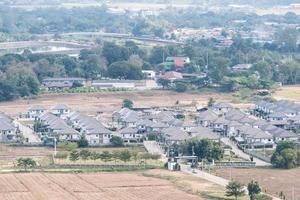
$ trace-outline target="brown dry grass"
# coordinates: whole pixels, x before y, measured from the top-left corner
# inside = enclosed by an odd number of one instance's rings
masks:
[[[131,173],[114,173],[72,174],[60,174],[38,173],[29,173],[27,174],[2,174],[0,177],[0,200],[57,200],[61,199],[68,200],[92,200],[96,199],[109,200],[138,200],[142,199],[147,200],[154,200],[167,199],[180,200],[184,199],[195,200],[202,198],[189,194],[178,189],[169,181],[150,177],[146,177]]]
[[[21,112],[26,111],[30,106],[35,105],[41,105],[47,108],[51,108],[53,106],[57,104],[65,104],[69,105],[72,109],[86,113],[91,114],[95,114],[96,112],[103,111],[109,114],[114,111],[121,107],[123,99],[128,98],[134,101],[135,106],[174,106],[177,100],[181,103],[186,104],[196,102],[200,105],[206,105],[210,96],[217,100],[222,101],[232,102],[232,97],[228,94],[221,94],[206,92],[194,94],[188,93],[177,93],[169,91],[128,91],[126,92],[108,92],[85,94],[59,94],[43,95],[35,99],[25,100],[18,100],[10,102],[4,102],[0,103],[0,110],[12,116],[17,116]],[[238,107],[245,106],[244,104],[237,104]]]
[[[273,97],[278,100],[289,100],[297,102],[300,102],[300,85],[295,85],[291,86],[284,86],[280,88],[274,93]]]
[[[264,191],[273,195],[276,196],[282,191],[285,195],[287,199],[292,199],[293,188],[294,186],[295,200],[300,199],[300,168],[289,170],[265,169],[261,169],[257,168],[255,169],[232,169],[231,172],[233,180],[238,180],[244,184],[248,183],[252,180],[258,181],[262,187]],[[230,169],[220,169],[215,172],[220,176],[229,179],[230,173]]]

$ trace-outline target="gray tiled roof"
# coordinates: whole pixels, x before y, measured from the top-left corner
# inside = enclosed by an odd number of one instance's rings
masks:
[[[61,104],[59,104],[55,106],[51,109],[54,110],[66,110],[70,109],[67,105]]]
[[[29,110],[29,111],[33,111],[46,110],[43,106],[38,105],[34,105],[30,107]]]
[[[0,131],[10,131],[15,130],[15,127],[10,123],[6,120],[0,119]]]
[[[197,118],[198,120],[205,121],[213,121],[217,119],[218,119],[218,115],[214,112],[211,110],[208,110],[198,113]]]
[[[170,127],[165,129],[161,132],[170,140],[175,141],[182,141],[188,139],[189,139],[189,135],[185,132],[180,129],[181,128],[174,127]]]

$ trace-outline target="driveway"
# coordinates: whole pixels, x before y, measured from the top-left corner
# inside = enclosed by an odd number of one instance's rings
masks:
[[[28,139],[28,142],[25,143],[29,144],[41,144],[42,142],[41,140],[35,133],[32,129],[24,125],[20,122],[16,120],[15,119],[14,123],[18,128],[19,126],[19,129],[23,135],[23,136],[25,136],[23,137]]]
[[[161,160],[164,162],[168,161],[167,160],[167,159],[166,155],[165,155],[163,150],[156,141],[145,141],[143,142],[144,146],[149,153],[153,154],[157,154],[161,155]]]
[[[221,141],[225,144],[231,147],[232,148],[231,150],[238,156],[246,160],[250,160],[250,155],[249,155],[245,153],[241,150],[231,141],[230,140],[229,138],[221,138]],[[256,166],[270,166],[271,164],[262,160],[261,160],[257,158],[253,158],[253,160],[256,164]]]

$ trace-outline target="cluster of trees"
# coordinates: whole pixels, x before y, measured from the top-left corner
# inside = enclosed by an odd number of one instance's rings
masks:
[[[197,156],[199,160],[206,160],[210,162],[214,160],[220,160],[223,158],[224,154],[224,150],[220,143],[212,141],[206,139],[200,140],[191,139],[184,142],[180,144],[179,149],[180,152],[184,155],[193,155]]]
[[[277,168],[290,169],[296,167],[300,165],[300,149],[296,148],[296,147],[292,142],[284,141],[285,142],[281,142],[277,145],[276,149],[271,158],[271,162],[273,166]]]
[[[141,160],[150,160],[150,159],[154,160],[158,160],[160,157],[160,155],[156,155],[148,153],[141,153],[134,151],[125,150],[109,152],[110,151],[104,151],[100,153],[99,153],[95,151],[90,151],[86,149],[80,150],[82,151],[72,150],[69,154],[69,155],[60,156],[59,158],[64,158],[69,157],[69,160],[74,162],[80,159],[85,160],[99,160],[99,159],[105,162],[114,161],[115,163],[119,160],[124,162],[128,162],[132,160],[136,163],[137,162]]]
[[[131,33],[138,36],[145,35],[152,35],[158,37],[163,37],[165,32],[164,23],[159,23],[154,19],[152,20],[147,18],[137,17],[129,17],[127,13],[116,15],[110,12],[107,6],[83,8],[71,8],[73,9],[62,8],[58,9],[52,8],[30,10],[13,8],[2,5],[0,9],[0,30],[3,34],[0,35],[0,41],[6,41],[13,38],[17,40],[32,39],[38,34],[52,33],[59,35],[59,33],[70,32],[78,32],[97,31],[102,30],[106,32],[121,33]]]
[[[253,180],[252,181],[248,183],[247,187],[248,193],[250,200],[271,200],[272,198],[266,195],[260,193],[262,192],[261,188],[258,182]],[[231,181],[226,187],[226,196],[232,197],[231,196],[235,197],[236,200],[240,197],[245,196],[246,192],[244,187],[240,182],[236,181]]]
[[[37,165],[36,161],[31,158],[18,158],[17,161],[17,166],[24,169],[26,172],[28,168],[33,168],[37,166]]]

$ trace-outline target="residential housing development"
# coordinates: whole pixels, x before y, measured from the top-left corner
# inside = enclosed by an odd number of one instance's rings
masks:
[[[35,105],[29,108],[27,112],[20,114],[20,120],[33,121],[36,134],[43,140],[55,137],[59,140],[64,140],[74,142],[78,141],[81,136],[85,136],[91,146],[96,146],[109,145],[112,137],[117,136],[123,139],[124,143],[141,143],[146,139],[153,138],[164,145],[177,144],[190,139],[206,139],[220,142],[222,137],[226,137],[230,139],[242,149],[275,148],[277,143],[281,141],[290,141],[295,143],[299,143],[299,137],[295,132],[299,131],[300,124],[299,112],[300,114],[300,106],[292,102],[284,101],[276,102],[261,102],[257,103],[254,109],[244,111],[234,108],[231,104],[223,102],[218,102],[208,107],[203,107],[200,109],[190,109],[174,107],[158,107],[154,108],[146,107],[135,108],[131,109],[127,108],[121,108],[112,113],[110,120],[104,122],[100,119],[74,110],[66,105],[58,105],[45,109],[44,107]],[[14,138],[14,134],[16,130],[11,124],[9,119],[1,116],[0,121],[2,135],[6,133],[6,140],[10,140]],[[39,122],[39,128],[36,127]]]

